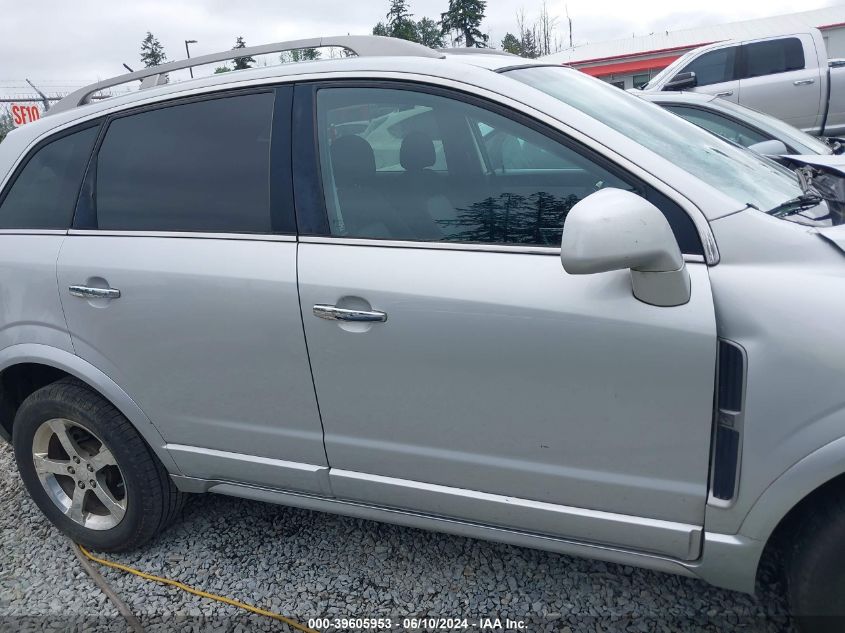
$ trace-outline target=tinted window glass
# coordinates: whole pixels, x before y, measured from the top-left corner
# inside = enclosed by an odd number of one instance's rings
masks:
[[[28,161],[0,206],[0,229],[64,229],[69,228],[84,173],[99,127],[93,127],[63,137],[40,148]]]
[[[257,233],[270,231],[269,189],[270,136],[274,97],[271,92],[216,99],[167,107],[116,119],[110,125],[98,155],[96,196],[97,220],[99,229],[126,230],[233,232]]]
[[[753,43],[743,46],[745,58],[745,77],[753,77],[803,69],[805,65],[803,47],[799,38],[786,38]]]
[[[601,187],[617,187],[632,190],[630,185],[584,156],[517,122],[475,106],[443,97],[402,90],[341,88],[318,91],[318,119],[322,169],[332,235],[391,239],[559,246],[564,218],[574,204]],[[423,116],[426,124],[403,127],[399,134],[398,166],[391,162],[391,169],[380,169],[379,145],[374,146],[372,130],[386,125],[380,121],[410,121]],[[345,133],[336,113],[351,110],[373,117],[360,133]],[[441,140],[442,153],[439,157],[437,140]]]
[[[715,112],[690,107],[674,105],[666,105],[666,109],[699,126],[715,134],[745,147],[768,140],[772,140],[772,137],[763,134],[739,122]]]
[[[695,72],[698,87],[732,80],[736,78],[734,71],[736,55],[738,47],[727,47],[703,54],[685,66],[679,73]]]

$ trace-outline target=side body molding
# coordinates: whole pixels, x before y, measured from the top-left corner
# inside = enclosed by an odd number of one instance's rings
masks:
[[[180,470],[165,447],[165,442],[158,430],[131,397],[105,374],[94,366],[73,354],[50,346],[35,344],[19,344],[0,349],[0,371],[17,364],[26,363],[37,363],[54,367],[64,371],[80,379],[98,391],[124,414],[142,436],[165,467],[172,474],[181,474]]]

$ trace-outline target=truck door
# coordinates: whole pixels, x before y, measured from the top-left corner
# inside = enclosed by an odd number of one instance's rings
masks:
[[[739,94],[739,84],[736,71],[739,47],[738,45],[732,45],[709,51],[695,58],[677,73],[695,72],[697,85],[692,91],[715,95],[736,102]]]
[[[811,35],[772,38],[742,44],[740,54],[739,103],[775,116],[796,127],[803,129],[811,129],[819,124],[818,119],[822,110],[822,84],[818,62],[818,56]]]

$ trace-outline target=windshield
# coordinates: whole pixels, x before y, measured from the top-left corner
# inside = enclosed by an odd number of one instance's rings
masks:
[[[505,72],[507,76],[538,89],[583,112],[657,154],[738,201],[766,211],[802,194],[803,190],[794,173],[770,160],[744,148],[736,146],[657,106],[580,72],[561,67],[524,67]]]
[[[699,52],[699,49],[693,49],[674,61],[669,66],[665,68],[656,75],[647,83],[642,87],[643,91],[649,89],[661,82],[663,78],[669,75],[674,75],[677,70],[684,65],[685,65],[689,58],[692,57]]]
[[[803,147],[799,149],[803,152],[808,151],[813,154],[824,155],[833,153],[832,148],[818,139],[792,126],[777,118],[749,107],[739,105],[727,100],[719,99],[717,105],[732,112],[739,116],[755,122],[759,125],[764,125],[772,130],[778,132],[776,136],[783,137],[796,143],[800,143]]]

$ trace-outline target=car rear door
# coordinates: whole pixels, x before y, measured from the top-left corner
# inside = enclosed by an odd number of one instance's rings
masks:
[[[302,315],[324,427],[332,491],[339,498],[660,553],[687,560],[698,555],[707,489],[716,334],[707,270],[703,263],[689,263],[693,287],[691,303],[674,308],[649,307],[633,298],[627,271],[573,277],[562,270],[559,254],[561,225],[570,206],[597,189],[608,186],[633,189],[666,209],[687,252],[702,252],[690,219],[667,199],[585,148],[487,102],[412,84],[337,84],[297,86],[295,176],[300,239],[299,274]],[[403,122],[392,141],[356,119],[384,117]]]
[[[822,110],[822,84],[818,62],[818,57],[813,39],[808,33],[786,37],[771,38],[742,44],[740,55],[739,103],[772,115],[800,129],[810,129],[818,125]]]
[[[321,429],[303,337],[296,283],[296,242],[291,200],[289,131],[291,87],[228,93],[150,106],[112,116],[107,124],[87,174],[73,226],[57,260],[61,298],[76,353],[107,374],[134,399],[160,431],[185,475],[323,492],[326,463]]]

